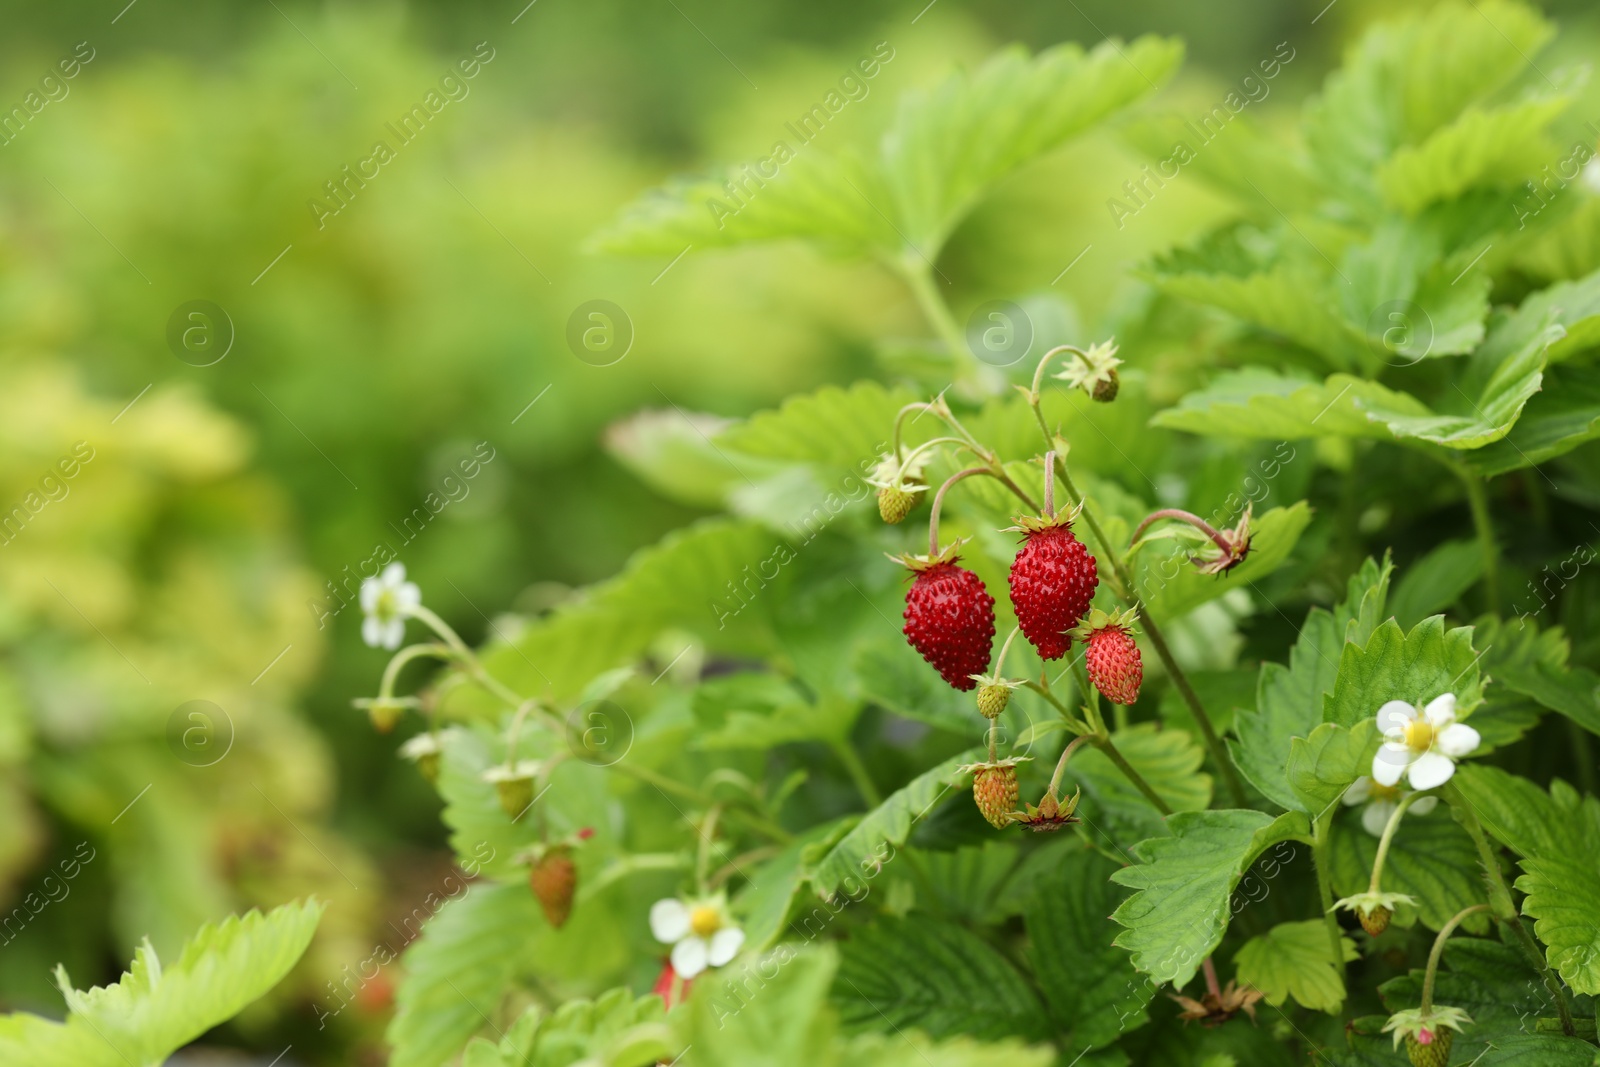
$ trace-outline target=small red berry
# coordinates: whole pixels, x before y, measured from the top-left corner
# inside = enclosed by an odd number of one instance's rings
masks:
[[[994,602],[977,574],[955,565],[954,558],[934,561],[908,561],[918,572],[907,594],[903,631],[911,645],[939,672],[946,682],[958,690],[969,691],[978,683],[970,676],[986,671],[995,630]]]
[[[1130,705],[1137,700],[1143,676],[1141,655],[1130,628],[1125,623],[1132,613],[1107,616],[1096,608],[1088,622],[1076,631],[1085,640],[1087,671],[1092,684],[1113,704]]]
[[[1098,583],[1096,560],[1072,533],[1066,520],[1023,519],[1021,525],[1026,538],[1011,567],[1009,580],[1011,600],[1021,631],[1045,660],[1061,659],[1071,645],[1067,631],[1076,626],[1089,607]]]

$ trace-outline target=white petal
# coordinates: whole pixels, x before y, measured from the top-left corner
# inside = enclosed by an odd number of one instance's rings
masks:
[[[1362,816],[1362,825],[1373,836],[1381,837],[1383,832],[1397,805],[1395,801],[1383,800],[1377,800],[1367,806]]]
[[[370,613],[376,609],[377,603],[382,591],[382,584],[376,579],[365,579],[360,586],[359,595],[359,601],[363,612]]]
[[[1436,746],[1438,750],[1448,756],[1459,758],[1468,755],[1478,747],[1481,739],[1478,731],[1468,725],[1460,723],[1452,723],[1439,732],[1436,738]]]
[[[1407,701],[1391,700],[1382,705],[1376,714],[1376,720],[1379,731],[1386,734],[1397,728],[1402,728],[1417,717],[1416,708]]]
[[[658,941],[665,943],[675,943],[686,937],[691,931],[690,910],[679,900],[668,898],[656,902],[652,907],[649,914],[649,921],[652,933]]]
[[[1456,696],[1450,692],[1446,692],[1428,703],[1424,710],[1424,715],[1428,723],[1436,727],[1446,726],[1456,720]]]
[[[712,937],[709,944],[708,961],[712,967],[722,967],[736,956],[745,939],[742,930],[735,927],[726,927],[716,932]]]
[[[709,946],[705,940],[696,936],[689,936],[678,942],[671,951],[670,957],[673,968],[682,979],[690,980],[705,970],[708,962]]]
[[[393,618],[381,624],[380,641],[382,647],[392,651],[398,649],[404,641],[405,625],[404,620],[400,618]]]
[[[1379,784],[1392,787],[1398,783],[1406,767],[1410,749],[1385,743],[1374,756],[1372,767],[1372,778]]]
[[[1373,787],[1373,782],[1371,778],[1366,776],[1360,776],[1347,788],[1342,798],[1343,803],[1348,806],[1354,806],[1362,803],[1370,797]]]
[[[407,612],[414,609],[420,605],[422,599],[419,586],[411,582],[406,582],[396,587],[394,601],[398,611]]]
[[[1411,765],[1408,776],[1410,784],[1417,791],[1435,788],[1447,782],[1453,776],[1455,764],[1446,756],[1434,751],[1429,751],[1421,756]]]
[[[1408,809],[1408,814],[1415,814],[1421,816],[1425,816],[1434,810],[1438,803],[1438,797],[1430,795],[1422,797],[1411,803]]]
[[[406,571],[404,564],[397,561],[387,565],[381,573],[379,580],[386,588],[394,588],[399,586],[405,581]]]
[[[362,637],[365,644],[371,647],[381,647],[384,625],[376,616],[366,615],[362,623]]]

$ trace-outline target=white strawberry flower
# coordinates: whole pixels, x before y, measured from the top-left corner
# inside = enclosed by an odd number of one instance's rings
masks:
[[[660,900],[652,906],[649,918],[652,933],[659,941],[673,945],[670,957],[673,969],[683,980],[691,979],[708,968],[724,966],[735,957],[744,943],[744,934],[733,922],[721,897],[710,900],[689,903],[671,898]]]
[[[1405,776],[1413,790],[1428,790],[1443,785],[1454,775],[1455,760],[1471,754],[1480,744],[1480,734],[1471,727],[1456,721],[1456,696],[1448,691],[1419,708],[1405,701],[1393,700],[1384,704],[1376,713],[1377,726],[1386,739],[1373,759],[1372,777],[1378,785],[1393,787]]]
[[[1397,787],[1380,784],[1370,777],[1361,776],[1347,789],[1342,798],[1344,804],[1348,806],[1366,805],[1362,815],[1362,825],[1373,836],[1380,837],[1404,793]],[[1434,809],[1438,802],[1436,797],[1431,795],[1419,798],[1411,803],[1407,810],[1408,814],[1426,815]]]
[[[362,638],[368,646],[393,650],[399,648],[404,639],[405,617],[421,604],[421,593],[417,584],[405,580],[406,570],[401,562],[392,562],[376,577],[363,580],[359,594],[360,604],[365,615],[362,627]]]

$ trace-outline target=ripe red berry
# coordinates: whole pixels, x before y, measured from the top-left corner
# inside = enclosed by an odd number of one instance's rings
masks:
[[[1066,631],[1074,627],[1089,608],[1097,583],[1097,562],[1066,524],[1041,520],[1024,520],[1025,540],[1012,565],[1009,580],[1011,600],[1021,631],[1045,660],[1061,659],[1071,644]]]
[[[921,566],[907,594],[903,631],[911,645],[936,669],[950,686],[968,692],[978,683],[970,676],[984,672],[989,664],[991,644],[995,633],[994,601],[976,574],[958,566],[952,561],[942,560]]]
[[[1086,663],[1090,680],[1111,703],[1131,706],[1137,699],[1142,681],[1142,662],[1140,653],[1130,630],[1125,626],[1113,623],[1090,631],[1086,640]]]

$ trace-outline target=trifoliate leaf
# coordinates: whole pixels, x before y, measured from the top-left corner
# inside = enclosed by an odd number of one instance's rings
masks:
[[[1569,666],[1569,643],[1559,628],[1540,631],[1530,620],[1514,619],[1503,622],[1488,616],[1475,640],[1484,650],[1484,670],[1505,687],[1565,716],[1591,732],[1600,734],[1600,675],[1587,668]],[[1574,572],[1595,554],[1586,546],[1563,562],[1548,576],[1560,581],[1565,579],[1564,571],[1570,566]],[[1524,603],[1525,607],[1537,610],[1534,604]],[[1537,591],[1529,594],[1529,599],[1539,595]]]
[[[1038,877],[1025,912],[1030,961],[1055,1025],[1072,1048],[1099,1047],[1116,1040],[1120,1034],[1146,1022],[1146,1007],[1154,992],[1153,986],[1135,971],[1127,953],[1109,943],[1104,920],[1128,894],[1109,880],[1116,863],[1082,848],[1062,848],[1053,867]]]
[[[0,1062],[37,1067],[117,1067],[164,1063],[175,1051],[234,1016],[274,987],[292,968],[309,945],[323,911],[323,903],[309,900],[280,907],[265,915],[255,911],[201,928],[185,945],[177,961],[163,966],[147,940],[137,951],[131,968],[116,985],[75,991],[63,967],[55,975],[69,1010],[62,1024],[27,1012],[0,1016]]]
[[[1342,965],[1358,956],[1355,944],[1343,935],[1339,939],[1343,959],[1335,961],[1327,926],[1321,918],[1305,921],[1279,924],[1263,935],[1251,939],[1234,956],[1238,981],[1261,991],[1268,1005],[1281,1006],[1289,996],[1306,1009],[1338,1014],[1346,995]]]
[[[1571,104],[1571,97],[1565,94],[1536,97],[1503,107],[1468,110],[1452,123],[1435,131],[1422,143],[1399,150],[1378,170],[1378,184],[1388,204],[1413,215],[1430,203],[1453,198],[1478,185],[1509,187],[1529,174],[1529,160],[1548,158],[1551,146],[1543,131]]]
[[[748,883],[735,900],[735,907],[741,916],[747,951],[764,952],[784,934],[788,917],[796,901],[801,899],[812,864],[831,848],[848,828],[848,820],[841,819],[824,823],[798,835],[775,856],[753,871]],[[878,870],[870,866],[857,875],[863,884],[876,875]]]
[[[1338,373],[1322,383],[1253,366],[1219,375],[1208,387],[1187,394],[1177,406],[1158,413],[1153,420],[1156,425],[1198,434],[1280,440],[1322,436],[1366,437],[1390,440],[1394,435],[1357,404],[1365,399],[1390,411],[1407,411],[1419,417],[1428,414],[1428,407],[1409,394],[1396,392],[1376,383]]]
[[[1029,983],[1010,961],[975,932],[953,923],[921,915],[911,919],[878,918],[872,925],[859,928],[842,945],[842,963],[833,987],[833,1001],[839,1005],[844,1024],[851,1029],[921,1029],[935,1038],[963,1034],[991,1040],[1013,1035],[1036,1040],[1051,1032],[1043,1008]]]
[[[934,805],[965,783],[966,777],[958,768],[982,756],[982,749],[971,749],[925,772],[891,795],[882,804],[862,818],[819,862],[811,877],[814,888],[824,898],[830,898],[847,879],[860,880],[866,871],[874,871],[893,858],[896,846],[903,845],[917,821],[926,815]]]
[[[1114,943],[1131,951],[1134,966],[1158,983],[1186,984],[1220,942],[1231,917],[1229,897],[1255,858],[1265,849],[1284,840],[1308,840],[1309,826],[1303,813],[1291,812],[1277,818],[1250,809],[1178,813],[1167,820],[1172,836],[1151,839],[1133,847],[1140,864],[1113,872],[1112,881],[1139,890],[1120,905],[1111,918],[1128,928],[1118,935]]]
[[[1310,610],[1286,665],[1272,663],[1262,664],[1253,710],[1239,712],[1236,722],[1238,741],[1230,741],[1230,751],[1241,772],[1272,801],[1287,809],[1299,809],[1303,803],[1290,784],[1287,771],[1292,738],[1309,736],[1322,721],[1323,696],[1333,690],[1341,653],[1346,642],[1366,643],[1383,612],[1392,566],[1386,557],[1382,565],[1369,558],[1347,584],[1345,599],[1331,612],[1319,607]]]
[[[1471,627],[1445,628],[1443,616],[1432,616],[1404,633],[1392,618],[1379,625],[1364,644],[1349,643],[1343,648],[1334,688],[1324,699],[1323,720],[1351,727],[1364,719],[1373,719],[1384,702],[1401,699],[1420,707],[1448,691],[1457,697],[1457,717],[1465,719],[1482,700],[1482,687]]]

